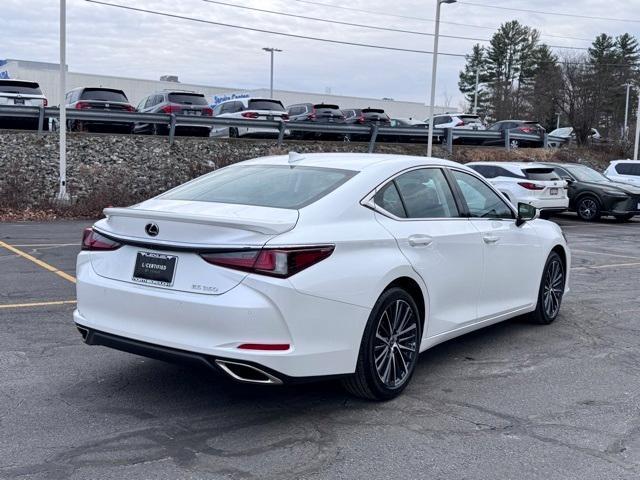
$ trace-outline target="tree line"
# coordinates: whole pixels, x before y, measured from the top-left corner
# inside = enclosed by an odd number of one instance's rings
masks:
[[[585,53],[567,49],[556,54],[540,40],[540,32],[516,21],[503,23],[487,46],[475,45],[466,57],[466,64],[459,77],[459,86],[471,111],[474,105],[477,75],[479,80],[477,104],[479,112],[490,120],[521,119],[538,120],[548,131],[555,128],[558,114],[562,115],[562,126],[573,126],[578,144],[587,144],[592,128],[596,128],[611,138],[620,138],[623,134],[626,98],[625,83],[640,83],[640,44],[633,35],[626,33],[615,38],[605,33],[598,35]],[[637,98],[632,88],[629,123],[633,123]]]

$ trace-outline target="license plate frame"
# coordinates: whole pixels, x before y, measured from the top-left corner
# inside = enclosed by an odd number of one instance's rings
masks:
[[[555,196],[559,195],[559,188],[553,187],[549,189],[551,190],[550,191],[549,194],[553,196]]]
[[[25,105],[25,99],[23,98],[14,98],[14,105]]]
[[[172,287],[174,283],[178,260],[178,256],[156,252],[138,251],[136,254],[132,279],[135,282],[155,286]]]

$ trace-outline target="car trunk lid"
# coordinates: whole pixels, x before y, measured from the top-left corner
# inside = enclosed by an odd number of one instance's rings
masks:
[[[98,275],[119,281],[137,284],[142,288],[157,288],[214,295],[224,293],[239,284],[247,274],[243,272],[209,264],[201,257],[200,253],[260,249],[270,239],[295,227],[298,219],[298,211],[289,209],[190,201],[153,199],[133,207],[105,209],[106,218],[95,224],[96,231],[124,244],[113,252],[92,252],[92,266]],[[170,265],[171,275],[160,282],[148,282],[139,275],[139,263],[144,261],[148,263]]]

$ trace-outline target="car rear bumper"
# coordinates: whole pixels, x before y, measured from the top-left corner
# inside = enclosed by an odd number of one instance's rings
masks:
[[[559,212],[566,211],[569,206],[569,200],[567,197],[553,198],[542,198],[531,197],[521,200],[535,207],[539,210],[549,212]]]
[[[287,377],[313,377],[346,374],[354,372],[362,336],[369,314],[369,309],[296,292],[288,281],[250,275],[241,283],[222,295],[181,292],[104,278],[96,274],[90,262],[79,261],[77,272],[77,309],[74,313],[74,322],[86,329],[132,341],[185,352],[194,356],[219,358],[258,365]],[[249,350],[237,348],[243,343],[266,344],[288,344],[290,349],[283,351]]]

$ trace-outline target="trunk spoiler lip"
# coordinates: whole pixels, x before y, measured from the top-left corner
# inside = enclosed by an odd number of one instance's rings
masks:
[[[280,234],[290,230],[296,225],[299,217],[299,212],[296,211],[296,216],[295,221],[263,221],[256,219],[243,219],[235,217],[227,217],[221,216],[217,218],[194,214],[177,214],[173,212],[167,212],[134,208],[116,208],[110,207],[103,210],[104,215],[108,218],[112,216],[128,217],[133,218],[143,218],[151,220],[163,220],[186,223],[198,224],[240,229],[263,234],[274,235]]]
[[[125,245],[154,250],[161,250],[179,252],[186,252],[198,254],[235,252],[244,251],[259,250],[263,248],[264,244],[226,245],[185,244],[173,242],[166,242],[158,240],[151,241],[137,237],[130,237],[118,235],[101,229],[93,225],[92,229],[101,235],[109,239]]]

